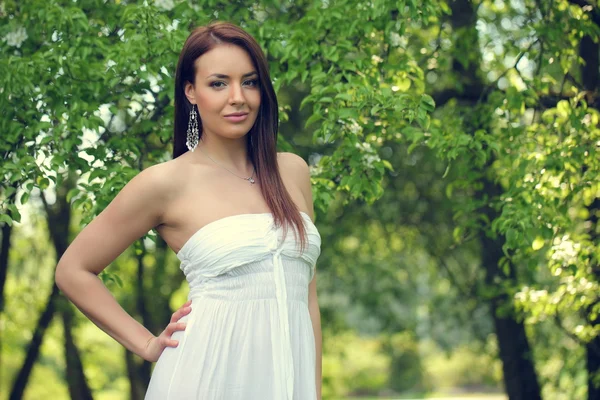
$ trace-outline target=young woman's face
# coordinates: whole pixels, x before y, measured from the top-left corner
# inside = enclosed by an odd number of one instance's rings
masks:
[[[197,105],[204,133],[214,134],[231,139],[236,139],[245,136],[253,125],[257,117],[261,99],[257,72],[248,53],[241,47],[229,44],[223,44],[216,47],[201,56],[195,61],[196,69],[195,84],[186,83],[185,94],[190,102]],[[245,118],[227,117],[229,114],[246,113]]]

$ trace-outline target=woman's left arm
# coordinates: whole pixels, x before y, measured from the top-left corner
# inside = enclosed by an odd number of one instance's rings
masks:
[[[294,153],[285,152],[278,153],[279,161],[285,163],[280,166],[280,170],[285,172],[288,177],[294,181],[296,188],[300,189],[308,214],[313,221],[314,219],[314,210],[312,191],[310,176],[310,168],[304,159]],[[317,298],[317,290],[316,271],[309,285],[308,294],[308,306],[314,334],[315,342],[316,365],[315,372],[317,399],[321,400],[322,376],[322,336],[320,316],[320,311]]]
[[[308,301],[309,311],[312,323],[315,340],[316,360],[315,374],[317,394],[317,399],[321,400],[322,367],[322,337],[320,317],[320,312],[317,297],[316,272],[309,286],[309,299]]]
[[[316,362],[315,369],[316,388],[317,394],[317,400],[321,400],[322,374],[322,335],[320,313],[317,294],[317,274],[315,265],[315,272],[308,289],[308,306],[314,334]],[[311,219],[314,221],[313,200],[309,169],[307,164],[302,161],[300,170],[300,185],[308,210]]]

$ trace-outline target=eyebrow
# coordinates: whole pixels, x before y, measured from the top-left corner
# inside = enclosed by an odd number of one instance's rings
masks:
[[[216,78],[226,79],[230,78],[228,75],[215,73],[208,76],[207,79],[213,76],[218,77]],[[255,71],[253,71],[242,75],[242,79],[243,78],[257,74],[259,74]]]

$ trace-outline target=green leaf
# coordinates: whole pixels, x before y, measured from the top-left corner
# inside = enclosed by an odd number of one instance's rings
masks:
[[[335,97],[336,100],[339,100],[352,101],[352,97],[350,94],[346,93],[338,93]]]
[[[421,108],[428,112],[433,112],[435,109],[435,102],[432,97],[426,94],[422,94],[421,96],[420,103]]]
[[[9,204],[8,207],[9,211],[10,209],[11,218],[16,222],[20,222],[21,220],[21,215],[17,208],[15,204]]]
[[[0,222],[3,222],[9,225],[10,226],[12,226],[13,222],[12,218],[9,215],[2,213],[0,215]]]
[[[543,238],[538,236],[533,242],[532,245],[532,249],[537,251],[543,247],[545,242]]]
[[[26,203],[27,203],[28,199],[29,199],[30,193],[28,192],[23,192],[23,193],[20,199],[20,204],[22,205]]]
[[[448,163],[448,164],[446,168],[442,177],[445,178],[446,178],[449,172],[451,167],[451,163]]]
[[[322,119],[322,117],[320,113],[315,113],[311,115],[307,120],[304,127],[306,128],[311,124]]]

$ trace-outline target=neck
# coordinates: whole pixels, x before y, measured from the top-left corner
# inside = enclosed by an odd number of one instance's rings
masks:
[[[253,172],[253,166],[248,156],[246,141],[247,139],[245,136],[237,139],[231,139],[213,136],[203,133],[203,134],[194,153],[194,157],[202,158],[207,162],[214,163],[231,171],[241,176],[251,176]]]

